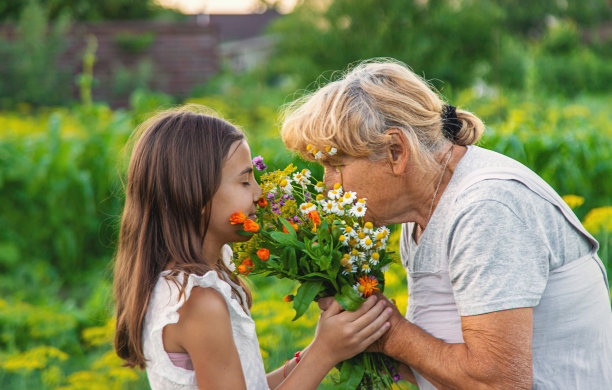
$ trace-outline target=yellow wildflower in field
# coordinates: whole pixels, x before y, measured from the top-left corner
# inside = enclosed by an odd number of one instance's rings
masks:
[[[98,327],[93,327],[84,329],[82,335],[84,340],[88,345],[93,346],[97,346],[111,343],[113,339],[115,328],[115,318],[113,317],[108,319],[107,323],[105,325]]]
[[[30,371],[45,368],[51,360],[58,360],[63,361],[67,359],[68,355],[55,347],[47,346],[39,346],[27,351],[15,355],[8,358],[3,362],[2,367],[7,371]]]
[[[589,211],[585,218],[583,222],[584,227],[591,233],[594,234],[604,231],[612,231],[612,206],[605,206],[603,207],[595,208]]]
[[[562,197],[562,198],[568,206],[572,209],[573,209],[580,206],[584,203],[584,198],[580,196],[569,194],[571,195],[566,195]]]

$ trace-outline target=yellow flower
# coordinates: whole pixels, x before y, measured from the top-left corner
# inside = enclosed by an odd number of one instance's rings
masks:
[[[584,198],[580,196],[574,195],[566,195],[562,197],[562,198],[568,206],[572,209],[573,209],[580,206],[584,203]]]
[[[371,222],[367,222],[364,224],[364,228],[367,229],[373,229],[373,224]]]
[[[612,206],[605,206],[590,210],[586,216],[583,222],[584,227],[591,233],[595,234],[604,231],[612,231]]]
[[[307,152],[308,151],[311,151],[313,146],[310,144],[309,143],[306,147]]]
[[[342,189],[341,188],[341,183],[335,183],[333,187],[335,191],[336,190]]]
[[[371,259],[378,260],[379,260],[380,256],[378,252],[374,252],[375,253],[372,253],[371,257],[373,258]]]

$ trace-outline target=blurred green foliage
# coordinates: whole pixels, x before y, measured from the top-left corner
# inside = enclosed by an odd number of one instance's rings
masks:
[[[65,48],[65,36],[70,24],[68,16],[64,14],[53,23],[49,23],[47,11],[35,1],[29,0],[21,15],[15,31],[15,39],[11,40],[0,39],[0,57],[2,61],[0,68],[0,107],[11,107],[18,103],[29,103],[35,105],[56,105],[65,104],[71,101],[71,94],[72,76],[68,73],[57,63],[59,53]]]

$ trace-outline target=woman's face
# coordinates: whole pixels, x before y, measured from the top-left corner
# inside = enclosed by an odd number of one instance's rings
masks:
[[[332,189],[335,183],[341,183],[343,191],[351,191],[356,192],[358,198],[362,198],[366,199],[366,211],[365,220],[371,222],[377,226],[382,226],[392,213],[391,209],[396,188],[391,185],[393,177],[392,172],[387,160],[373,161],[366,158],[343,157],[331,162],[327,162],[323,164],[324,170],[324,178],[327,189]]]

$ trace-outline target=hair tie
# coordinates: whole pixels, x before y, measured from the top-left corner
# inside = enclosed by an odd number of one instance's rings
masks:
[[[448,139],[452,141],[456,140],[458,134],[462,127],[462,123],[457,117],[456,111],[456,107],[448,104],[444,104],[441,116],[442,122],[442,129],[444,136]]]

